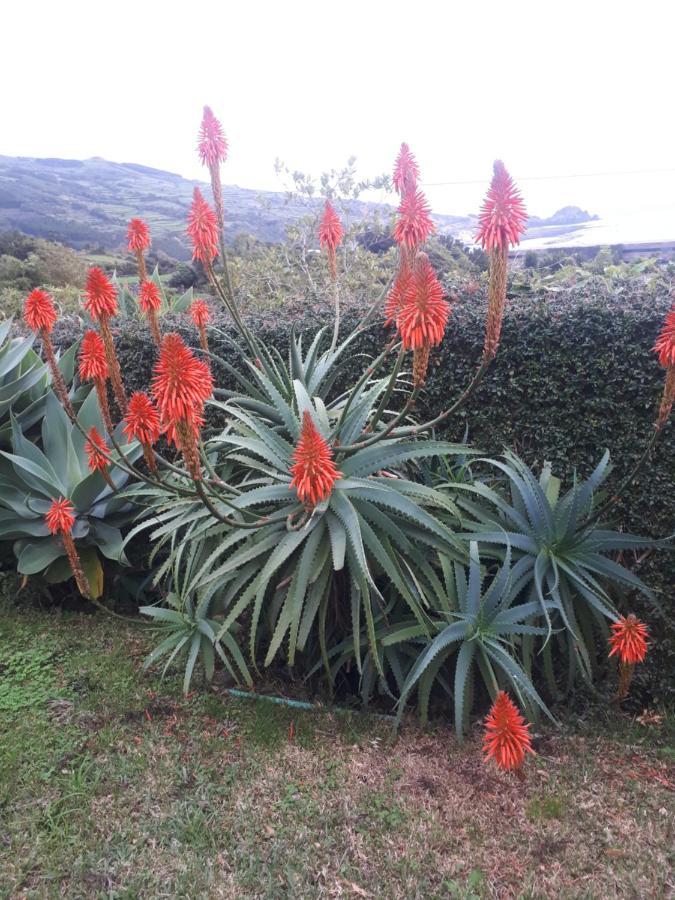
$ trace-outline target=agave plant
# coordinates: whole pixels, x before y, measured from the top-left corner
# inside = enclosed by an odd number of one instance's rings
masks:
[[[100,596],[103,576],[99,553],[110,559],[125,562],[120,527],[130,520],[132,506],[117,495],[117,490],[126,484],[128,477],[124,470],[115,466],[110,467],[108,484],[100,471],[89,471],[85,433],[95,426],[102,435],[104,428],[95,392],[91,392],[82,405],[78,415],[79,428],[70,421],[53,394],[47,393],[42,424],[42,449],[26,438],[17,419],[11,416],[11,452],[0,452],[0,539],[13,540],[18,572],[27,575],[40,573],[51,582],[66,580],[71,574],[62,541],[49,533],[44,517],[53,499],[67,497],[75,508],[76,518],[73,533],[87,578],[95,596]],[[142,452],[136,443],[122,447],[127,458],[134,459]],[[121,441],[121,427],[114,439]],[[118,456],[114,450],[111,455],[115,460]]]
[[[594,629],[606,634],[606,619],[615,621],[619,618],[608,589],[613,583],[638,591],[658,606],[652,591],[634,574],[607,555],[612,552],[659,546],[661,542],[600,527],[593,520],[594,500],[609,472],[609,455],[607,451],[586,480],[575,480],[569,491],[560,496],[561,481],[552,474],[550,465],[545,465],[539,478],[513,453],[505,453],[505,460],[484,460],[507,476],[508,498],[484,483],[464,484],[455,483],[447,488],[472,518],[463,537],[487,547],[510,546],[518,557],[530,596],[538,603],[550,637],[554,620],[563,623],[568,643],[571,679],[578,660],[583,675],[590,680],[593,669]],[[550,675],[550,648],[547,643],[547,671]],[[467,498],[472,494],[480,498],[477,503]]]
[[[8,446],[11,438],[11,427],[10,414],[14,416],[21,427],[26,431],[36,424],[43,417],[51,379],[49,367],[44,364],[32,348],[35,341],[35,335],[25,338],[11,337],[12,319],[0,324],[0,446]],[[77,344],[75,344],[59,359],[59,367],[67,383],[71,383],[73,377]]]

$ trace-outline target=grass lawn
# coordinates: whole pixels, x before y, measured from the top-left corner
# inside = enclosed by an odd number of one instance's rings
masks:
[[[292,898],[673,897],[675,755],[667,721],[647,724],[610,709],[604,722],[580,720],[562,732],[545,731],[537,736],[538,756],[528,761],[526,782],[501,774],[481,761],[479,730],[460,748],[447,727],[424,731],[411,721],[397,738],[388,721],[372,717],[291,710],[262,701],[235,699],[219,688],[181,697],[178,678],[159,683],[156,675],[140,671],[149,641],[148,632],[104,616],[32,611],[0,613],[0,897],[167,897]]]

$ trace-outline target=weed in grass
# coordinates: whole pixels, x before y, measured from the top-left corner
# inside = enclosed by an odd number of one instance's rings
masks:
[[[533,821],[556,819],[562,819],[566,809],[565,801],[561,797],[553,795],[540,795],[532,798],[527,807],[527,815]]]
[[[9,650],[6,645],[0,648],[0,710],[10,714],[43,704],[51,696],[55,695],[55,673],[51,663],[52,653],[40,648],[23,650],[17,649]]]

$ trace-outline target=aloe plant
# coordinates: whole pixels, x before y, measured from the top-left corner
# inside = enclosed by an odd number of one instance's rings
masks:
[[[372,650],[376,642],[375,621],[383,602],[382,582],[391,582],[411,616],[426,630],[428,599],[442,588],[427,555],[440,552],[458,561],[466,557],[465,547],[437,514],[441,510],[450,518],[458,509],[447,496],[410,478],[415,462],[437,455],[469,454],[465,446],[444,442],[385,439],[373,447],[354,444],[386,387],[386,379],[364,383],[348,408],[346,402],[326,406],[318,396],[311,399],[300,380],[291,380],[294,393],[292,404],[286,401],[264,373],[252,366],[258,415],[235,399],[225,403],[214,401],[232,420],[226,429],[207,443],[207,461],[222,490],[222,499],[214,493],[208,507],[192,498],[168,498],[161,489],[135,488],[134,498],[154,501],[149,516],[131,534],[153,527],[150,538],[158,547],[170,542],[172,552],[157,576],[168,573],[173,561],[187,555],[186,545],[208,543],[209,549],[200,566],[193,570],[185,591],[204,612],[212,605],[225,618],[218,632],[219,638],[244,617],[249,621],[249,654],[254,661],[264,640],[264,662],[268,666],[286,644],[286,659],[292,666],[298,653],[319,653],[329,673],[328,647],[342,637],[345,621],[356,636],[354,654],[357,667],[362,665],[361,622]],[[310,511],[302,505],[291,482],[292,459],[304,411],[309,410],[320,432],[335,448],[340,475],[329,498]]]
[[[454,564],[452,574],[449,567],[445,567],[445,584],[449,602],[455,609],[439,610],[441,617],[434,622],[435,635],[424,647],[412,666],[402,687],[399,705],[399,717],[412,690],[418,686],[424,718],[433,681],[438,679],[441,668],[451,656],[454,660],[454,681],[453,685],[455,726],[458,736],[462,737],[470,710],[467,696],[473,698],[473,681],[477,671],[493,701],[501,688],[506,685],[514,691],[522,705],[535,711],[537,707],[549,713],[527,674],[517,660],[517,643],[522,635],[545,635],[546,628],[533,624],[541,612],[538,602],[515,603],[522,595],[527,583],[527,568],[522,559],[511,567],[511,550],[507,548],[504,562],[490,581],[485,591],[481,590],[483,580],[477,542],[471,542],[468,579],[463,565]],[[388,636],[387,645],[395,645],[396,633]]]
[[[198,552],[189,554],[185,561],[178,555],[173,557],[168,583],[171,589],[165,599],[165,606],[151,605],[141,607],[139,612],[153,619],[156,624],[160,642],[145,659],[144,669],[166,656],[162,677],[175,660],[185,655],[185,667],[183,683],[184,693],[189,691],[196,663],[200,658],[206,680],[211,681],[214,675],[216,653],[235,682],[252,685],[252,679],[242,653],[234,636],[228,630],[218,636],[219,623],[208,616],[209,594],[196,601],[190,590],[190,584],[193,574],[200,566],[203,560]]]
[[[427,720],[431,696],[434,692],[452,698],[455,726],[460,740],[465,733],[474,699],[476,678],[480,677],[488,694],[494,699],[501,688],[508,687],[518,696],[520,703],[534,715],[540,710],[551,715],[519,659],[524,637],[545,635],[547,628],[533,623],[540,620],[539,602],[527,600],[527,571],[522,559],[513,566],[509,547],[502,565],[488,574],[479,557],[477,543],[471,541],[469,567],[440,556],[441,588],[434,598],[426,628],[391,605],[379,619],[376,627],[378,666],[369,650],[364,661],[361,683],[361,695],[365,704],[369,701],[378,681],[382,693],[397,701],[399,722],[412,693],[417,691],[417,711],[423,722]],[[334,676],[350,662],[353,642],[350,637],[332,650],[330,657]]]
[[[101,596],[103,575],[100,555],[122,563],[126,562],[120,528],[129,521],[132,509],[128,501],[120,498],[116,491],[127,483],[128,477],[124,470],[113,465],[109,473],[113,488],[108,484],[99,471],[90,472],[85,447],[86,439],[84,432],[95,426],[103,435],[104,427],[95,392],[90,392],[78,413],[79,428],[71,422],[53,394],[46,394],[42,424],[41,447],[27,439],[17,418],[10,415],[11,451],[0,451],[0,540],[13,540],[18,572],[27,575],[40,573],[50,582],[66,580],[71,574],[62,542],[50,533],[43,517],[53,500],[67,496],[77,512],[73,535],[94,596]],[[142,449],[135,443],[122,447],[127,458],[136,459]],[[122,430],[120,425],[114,438],[122,441]]]
[[[8,446],[11,438],[11,427],[10,414],[12,414],[23,429],[28,430],[41,420],[50,389],[51,375],[48,367],[33,350],[35,335],[25,338],[11,337],[12,319],[0,324],[0,446]],[[67,384],[72,381],[74,371],[77,344],[73,344],[59,361],[59,367]]]
[[[519,560],[530,596],[539,603],[541,615],[546,624],[548,637],[556,621],[564,626],[569,652],[571,681],[578,662],[585,677],[590,680],[593,672],[594,630],[606,633],[606,620],[614,621],[619,617],[609,591],[612,583],[638,591],[658,607],[654,594],[637,576],[609,556],[612,551],[632,550],[659,546],[663,543],[643,537],[613,531],[594,522],[593,515],[596,496],[609,473],[609,455],[607,451],[586,480],[575,479],[571,489],[561,496],[561,481],[552,474],[551,465],[545,465],[539,478],[513,453],[506,453],[504,460],[483,460],[506,476],[507,494],[483,483],[447,485],[447,489],[469,516],[463,538],[481,544],[485,549],[510,546]],[[550,676],[550,647],[546,643],[547,671]]]

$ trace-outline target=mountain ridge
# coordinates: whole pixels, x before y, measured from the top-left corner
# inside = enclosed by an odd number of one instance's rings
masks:
[[[121,249],[126,244],[126,226],[131,217],[140,216],[150,224],[154,248],[178,260],[189,260],[190,250],[185,228],[194,187],[209,188],[204,182],[138,163],[115,163],[98,156],[83,160],[54,158],[0,156],[0,230],[14,230],[66,244],[79,250],[99,246],[109,250]],[[287,196],[285,192],[261,191],[224,184],[223,191],[226,214],[226,234],[229,241],[243,232],[265,242],[278,242],[284,240],[286,227],[318,209],[322,200]],[[433,214],[439,231],[470,242],[475,229],[476,217]],[[390,217],[394,211],[394,206],[350,199],[345,205],[348,216],[359,219]],[[573,222],[592,218],[583,211],[571,208]],[[550,220],[533,218],[531,222],[539,228]],[[551,223],[562,224],[556,217],[551,217]]]

